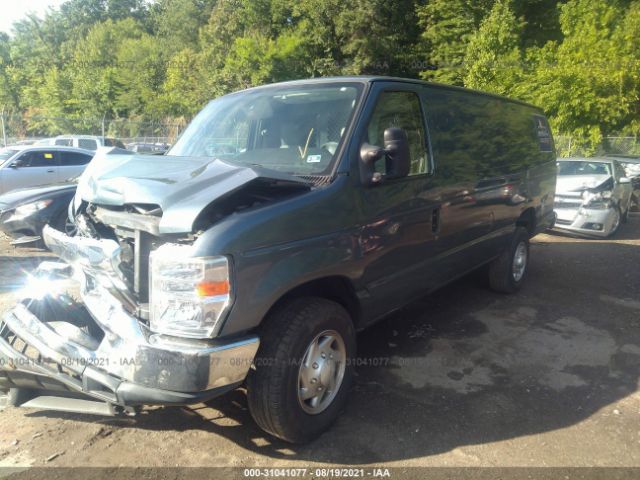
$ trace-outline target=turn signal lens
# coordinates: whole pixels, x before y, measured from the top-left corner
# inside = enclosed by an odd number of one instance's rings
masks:
[[[196,291],[199,297],[211,297],[223,295],[228,295],[230,292],[230,286],[229,281],[225,280],[223,281],[217,281],[202,282],[196,285]]]

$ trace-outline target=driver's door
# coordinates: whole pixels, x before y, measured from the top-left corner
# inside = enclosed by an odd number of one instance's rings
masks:
[[[360,187],[361,202],[365,220],[360,237],[360,249],[364,262],[362,281],[369,297],[363,304],[368,311],[363,317],[374,319],[405,304],[431,287],[431,279],[427,272],[436,252],[435,247],[439,229],[440,202],[431,188],[431,166],[425,119],[419,87],[410,84],[390,82],[376,85],[378,91],[372,93],[377,96],[361,134],[360,142],[378,146],[384,146],[384,131],[389,128],[400,128],[406,132],[409,145],[411,168],[407,177],[384,180],[378,185]],[[385,158],[376,161],[376,171],[384,175],[387,166]]]
[[[5,192],[17,189],[49,184],[57,182],[58,165],[57,152],[45,149],[40,150],[28,150],[13,160],[11,165],[3,169],[3,190]]]

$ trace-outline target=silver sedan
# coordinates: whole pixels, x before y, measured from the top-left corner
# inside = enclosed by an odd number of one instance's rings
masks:
[[[610,158],[567,158],[557,160],[558,172],[554,210],[557,216],[555,227],[558,229],[595,237],[611,237],[627,219],[629,214],[632,188],[630,179],[625,176],[624,168],[617,160]]]

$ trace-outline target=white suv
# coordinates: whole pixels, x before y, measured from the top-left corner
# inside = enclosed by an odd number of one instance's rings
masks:
[[[126,148],[120,140],[108,137],[85,135],[61,135],[54,138],[52,144],[58,146],[64,146],[80,148],[82,149],[95,151],[100,147],[104,146],[109,147],[118,147],[124,149]]]

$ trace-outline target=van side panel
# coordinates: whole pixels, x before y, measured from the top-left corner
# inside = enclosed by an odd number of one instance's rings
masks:
[[[498,256],[505,247],[523,211],[535,211],[537,224],[543,225],[547,214],[552,215],[555,184],[555,153],[545,117],[536,108],[483,94],[411,83],[423,102],[436,171],[420,177],[397,179],[382,185],[365,188],[358,178],[362,132],[367,125],[367,115],[359,121],[345,151],[351,168],[325,187],[269,205],[236,213],[215,224],[200,236],[195,245],[198,255],[206,256],[225,252],[233,258],[235,302],[221,332],[222,337],[254,329],[278,300],[296,287],[323,278],[344,278],[351,286],[359,304],[361,316],[358,328],[366,326],[415,297],[445,284]]]
[[[552,213],[555,184],[555,151],[552,137],[545,116],[537,109],[530,106],[483,94],[425,86],[425,104],[436,169],[434,181],[451,196],[452,203],[468,203],[467,208],[475,210],[475,214],[464,216],[469,225],[457,225],[459,229],[474,229],[478,235],[503,231],[508,233],[522,213],[531,207],[536,211],[536,225],[544,225]],[[490,247],[494,254],[505,245],[498,240]],[[443,209],[443,227],[446,222],[447,211]],[[451,215],[449,221],[456,222],[455,216]]]

